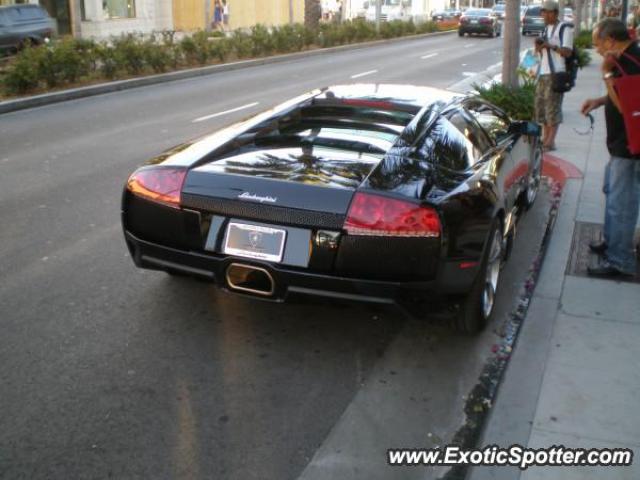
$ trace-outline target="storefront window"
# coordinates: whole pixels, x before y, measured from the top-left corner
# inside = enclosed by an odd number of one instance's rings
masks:
[[[104,13],[106,18],[114,19],[115,18],[135,18],[135,0],[103,0],[103,7]]]

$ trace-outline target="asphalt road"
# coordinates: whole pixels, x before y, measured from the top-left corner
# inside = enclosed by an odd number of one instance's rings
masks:
[[[122,187],[129,173],[141,162],[169,147],[201,135],[316,87],[351,82],[407,83],[446,87],[501,60],[502,40],[445,35],[247,69],[78,100],[0,116],[0,479],[143,478],[289,479],[298,478],[423,478],[426,470],[385,468],[385,449],[400,446],[419,447],[449,439],[464,421],[463,400],[474,384],[497,336],[494,331],[508,315],[542,235],[548,203],[544,194],[522,222],[513,257],[504,270],[496,320],[484,334],[474,339],[457,337],[426,312],[417,319],[408,319],[395,309],[317,301],[280,305],[254,301],[223,293],[205,283],[137,270],[129,259],[120,228],[119,205]]]

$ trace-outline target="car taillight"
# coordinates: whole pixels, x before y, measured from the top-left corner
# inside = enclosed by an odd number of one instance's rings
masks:
[[[461,17],[459,21],[460,21],[460,24],[467,23],[468,19],[469,18],[463,17]]]
[[[356,193],[349,209],[344,228],[349,235],[384,236],[415,237],[439,237],[441,230],[439,216],[433,208],[412,203],[364,193]]]
[[[186,176],[187,170],[183,168],[161,167],[142,167],[130,176],[127,183],[127,189],[137,195],[148,199],[175,207],[180,206],[180,195],[183,183]]]
[[[481,18],[479,22],[481,24],[491,24],[492,22],[492,20],[488,18]]]

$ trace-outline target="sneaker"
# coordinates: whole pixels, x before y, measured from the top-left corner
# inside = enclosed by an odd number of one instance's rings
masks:
[[[635,277],[635,273],[624,272],[613,265],[606,260],[603,260],[595,266],[588,266],[587,271],[590,276],[606,278],[631,278]]]
[[[599,241],[591,241],[589,244],[589,248],[592,252],[597,254],[600,255],[604,254],[607,248],[607,243],[601,240],[597,240]]]

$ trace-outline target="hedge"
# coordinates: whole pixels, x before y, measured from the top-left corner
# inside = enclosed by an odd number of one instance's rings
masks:
[[[8,62],[1,73],[0,80],[4,96],[20,95],[79,85],[99,81],[120,79],[224,62],[237,59],[262,57],[280,53],[295,52],[313,48],[321,48],[379,39],[383,39],[452,29],[456,27],[448,25],[440,26],[432,21],[419,24],[400,21],[384,22],[378,33],[373,23],[357,19],[340,23],[323,24],[317,29],[311,29],[299,24],[268,28],[262,25],[257,25],[248,30],[237,30],[225,36],[218,32],[199,31],[176,42],[174,31],[156,32],[146,37],[139,34],[130,33],[99,42],[92,40],[65,38],[40,46],[27,46]]]

